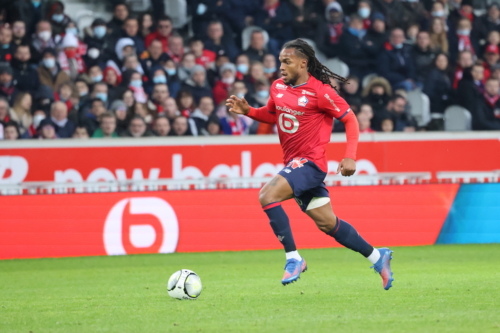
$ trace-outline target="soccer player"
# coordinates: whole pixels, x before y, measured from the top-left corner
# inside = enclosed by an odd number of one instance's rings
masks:
[[[280,70],[282,77],[272,84],[268,105],[257,109],[250,107],[245,99],[232,96],[225,102],[230,111],[239,114],[245,115],[257,121],[277,125],[281,145],[283,149],[285,168],[260,190],[259,199],[263,209],[269,218],[272,229],[285,249],[287,259],[282,284],[286,285],[299,279],[301,273],[307,270],[306,261],[301,257],[296,248],[288,217],[281,205],[282,201],[294,198],[304,212],[313,219],[319,229],[344,246],[363,255],[373,264],[372,268],[381,275],[384,289],[388,290],[392,285],[393,280],[390,265],[392,251],[387,248],[374,248],[361,237],[352,225],[337,217],[332,210],[328,191],[323,182],[327,174],[327,161],[325,151],[330,138],[334,118],[341,120],[346,127],[347,146],[345,157],[339,164],[337,172],[345,176],[353,175],[356,168],[355,162],[359,131],[357,120],[349,106],[339,95],[331,83],[331,79],[337,79],[345,83],[346,79],[333,73],[319,62],[312,47],[299,38],[285,44],[280,54]]]

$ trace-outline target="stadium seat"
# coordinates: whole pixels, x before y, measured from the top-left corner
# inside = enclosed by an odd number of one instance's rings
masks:
[[[431,119],[430,112],[430,101],[427,95],[423,93],[418,89],[408,92],[407,95],[408,102],[411,107],[410,111],[412,116],[416,119],[419,126],[424,126],[428,124]]]
[[[375,73],[371,73],[373,74],[366,75],[363,79],[361,87],[363,88],[367,86],[367,85],[375,78],[379,76]]]
[[[149,0],[126,0],[126,3],[133,12],[145,12],[151,9],[151,1]]]
[[[349,75],[349,69],[348,65],[341,61],[340,59],[336,58],[333,58],[326,60],[327,61],[323,64],[333,72],[341,76],[346,77]]]
[[[246,50],[249,47],[250,43],[250,39],[253,31],[258,30],[263,32],[265,42],[267,46],[267,44],[269,40],[269,36],[267,32],[259,27],[253,26],[252,26],[245,28],[242,32],[242,50]]]
[[[444,121],[445,131],[462,131],[471,130],[472,117],[470,112],[466,109],[458,105],[454,105],[449,107],[445,110],[444,117]]]
[[[174,28],[178,29],[184,27],[188,22],[187,9],[187,5],[186,0],[164,0],[165,11],[172,19]]]

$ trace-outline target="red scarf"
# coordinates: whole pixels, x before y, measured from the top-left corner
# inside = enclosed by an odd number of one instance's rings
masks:
[[[330,34],[330,42],[331,44],[335,44],[339,42],[340,36],[342,35],[343,23],[339,23],[337,24],[330,24],[328,25]]]
[[[472,52],[474,55],[475,53],[475,52],[472,46],[469,36],[457,35],[459,40],[458,43],[458,51],[462,51],[466,50]]]
[[[484,92],[483,95],[487,104],[492,108],[494,108],[497,102],[500,98],[500,95],[491,96],[486,92]],[[497,116],[496,114],[495,116]]]
[[[459,11],[459,13],[460,15],[468,19],[472,24],[474,17],[473,13],[468,13],[470,14],[465,13],[461,8]]]
[[[54,95],[54,100],[57,101],[61,101],[65,103],[67,107],[69,113],[70,110],[72,110],[72,106],[73,106],[70,100],[71,99],[65,100],[67,101],[62,101],[60,97],[59,93],[55,92]]]
[[[462,70],[461,66],[457,65],[454,76],[453,89],[457,89],[458,88],[458,84],[461,79],[462,79],[463,75],[463,68]]]
[[[279,1],[275,4],[271,6],[265,6],[265,9],[268,13],[270,17],[274,18],[276,15],[276,11],[280,4]]]

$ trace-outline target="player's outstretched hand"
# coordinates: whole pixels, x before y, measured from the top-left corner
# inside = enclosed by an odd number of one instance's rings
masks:
[[[246,115],[250,112],[250,107],[248,103],[244,97],[242,98],[241,99],[234,95],[231,95],[226,101],[226,106],[230,107],[229,108],[229,111],[238,114]]]
[[[342,176],[349,176],[353,175],[356,170],[356,162],[352,159],[348,158],[344,158],[338,165],[337,174],[341,173]]]

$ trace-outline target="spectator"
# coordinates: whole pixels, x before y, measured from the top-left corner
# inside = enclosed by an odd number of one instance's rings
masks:
[[[375,132],[371,127],[370,119],[368,115],[365,113],[359,113],[357,116],[357,118],[359,126],[359,132],[360,134],[367,133],[373,133]]]
[[[313,2],[302,0],[290,0],[291,5],[290,7],[293,19],[292,23],[293,35],[297,38],[303,38],[314,39],[318,23],[318,17],[316,11],[316,4]]]
[[[37,130],[38,135],[38,139],[57,139],[55,124],[49,119],[45,118],[47,119],[42,120]]]
[[[100,117],[100,127],[96,129],[92,136],[92,138],[118,138],[118,136],[116,132],[117,125],[117,121],[114,114],[111,112],[104,112]]]
[[[139,138],[140,137],[148,137],[152,136],[152,134],[147,128],[147,126],[144,120],[141,116],[135,115],[137,116],[133,116],[130,122],[129,127],[125,135],[127,137]]]
[[[216,105],[218,105],[223,102],[228,98],[228,93],[231,86],[235,80],[236,71],[236,67],[231,63],[225,63],[220,69],[220,75],[221,79],[216,81],[215,85],[212,92],[214,97],[214,101]]]
[[[72,136],[72,138],[77,139],[88,139],[89,137],[89,135],[87,129],[84,127],[76,127],[74,132]]]
[[[415,72],[414,61],[411,56],[411,47],[407,45],[403,44],[404,40],[404,35],[403,30],[396,28],[391,33],[390,42],[385,44],[385,48],[378,57],[378,73],[390,82],[394,89],[402,88],[409,92],[415,88],[414,78],[415,80]]]
[[[449,46],[445,28],[445,23],[441,19],[437,18],[433,18],[431,21],[429,32],[430,41],[433,48],[438,48],[442,52],[447,54],[449,50]]]
[[[109,37],[107,30],[106,23],[103,19],[98,18],[93,21],[91,26],[90,33],[85,36],[84,41],[88,48],[87,54],[83,58],[87,66],[90,67],[94,65],[98,65],[101,66],[112,56],[111,45],[108,43]]]
[[[211,67],[214,63],[216,59],[216,53],[212,51],[205,48],[202,40],[198,38],[194,37],[189,40],[189,48],[191,52],[195,55],[196,59],[196,64],[202,65],[207,69]]]
[[[382,132],[387,132],[385,133],[393,132],[394,130],[394,123],[392,119],[388,117],[389,118],[384,118],[381,122],[381,128]]]
[[[79,96],[79,109],[87,102],[90,97],[89,94],[89,87],[85,80],[81,79],[77,79],[75,82],[75,89]]]
[[[206,129],[208,133],[208,135],[212,136],[221,134],[221,122],[218,117],[214,116],[213,116],[209,118]]]
[[[257,61],[262,62],[264,56],[267,52],[266,47],[267,42],[263,30],[254,30],[251,35],[250,40],[250,44],[248,48],[244,52],[245,55],[247,55],[250,61]]]
[[[355,14],[350,17],[349,26],[340,37],[339,46],[340,50],[339,55],[340,59],[349,66],[350,73],[356,76],[361,80],[368,74],[371,72],[369,59],[375,57],[376,53],[372,42],[366,38],[366,30],[363,26],[363,21],[361,17]]]
[[[237,75],[236,76],[237,79],[242,80],[246,74],[247,75],[249,73],[250,65],[250,61],[249,57],[245,54],[242,54],[237,57],[236,62]]]
[[[484,57],[485,61],[483,61],[484,73],[484,80],[487,80],[490,76],[493,67],[497,64],[500,57],[499,54],[499,47],[496,45],[491,45],[491,44],[486,47],[486,49],[484,53]]]
[[[381,77],[376,77],[370,81],[368,85],[364,88],[362,94],[363,102],[371,105],[375,114],[379,114],[383,112],[386,108],[387,104],[392,96],[392,89],[388,81]],[[380,123],[375,124],[371,124],[377,129]]]
[[[51,107],[51,116],[50,120],[55,124],[55,129],[57,137],[62,138],[70,138],[75,130],[75,124],[68,120],[68,109],[65,103],[58,101],[60,102],[54,102]]]
[[[66,72],[62,71],[60,67],[56,61],[56,50],[48,48],[43,51],[41,64],[37,67],[38,76],[40,83],[49,87],[54,91],[64,82],[71,80]],[[87,89],[88,92],[88,86]]]
[[[16,86],[16,83],[13,78],[13,71],[11,67],[7,64],[0,64],[0,97],[6,98],[11,104],[14,99],[17,94],[18,94],[19,90]]]
[[[484,78],[484,69],[481,63],[477,63],[470,67],[465,69],[463,73],[463,77],[460,81],[458,85],[457,94],[457,100],[459,104],[471,112],[478,107],[478,103],[481,99],[484,92],[484,86],[482,82]]]
[[[489,31],[500,31],[500,4],[493,2],[488,5],[487,13],[482,16],[476,20],[474,22],[475,29],[477,33],[478,40],[484,40],[487,38]]]
[[[223,26],[220,21],[211,21],[207,28],[207,39],[204,44],[206,49],[215,53],[218,55],[227,55],[230,60],[235,60],[238,54],[238,49],[235,44],[234,39],[230,36],[225,34]]]
[[[403,15],[398,17],[400,21],[401,27],[408,29],[410,26],[415,25],[418,27],[427,25],[427,20],[428,14],[424,7],[423,2],[416,0],[418,1],[411,1],[401,2],[401,3],[405,10],[404,9]]]
[[[128,111],[131,115],[133,113],[133,109],[135,102],[133,93],[130,89],[126,89],[122,94],[120,97],[127,106],[127,113]]]
[[[414,132],[416,128],[416,123],[412,116],[409,113],[405,112],[407,102],[405,98],[400,95],[396,95],[388,102],[387,110],[390,115],[393,122],[395,131]]]
[[[51,25],[54,35],[59,35],[63,33],[67,24],[72,20],[64,12],[64,4],[60,1],[54,1],[51,5],[47,13],[47,18]]]
[[[150,102],[157,111],[159,113],[163,112],[165,103],[170,96],[168,87],[166,84],[162,83],[158,83],[153,86],[153,91],[150,98]]]
[[[15,122],[11,121],[4,124],[3,128],[4,140],[16,140],[20,138],[20,133],[18,127],[18,126]]]
[[[148,13],[144,13],[139,16],[138,22],[139,20],[139,33],[140,35],[143,39],[151,33],[153,32],[153,17]]]
[[[144,53],[141,58],[141,62],[142,66],[146,73],[146,75],[151,75],[151,70],[156,67],[159,66],[161,61],[165,61],[170,58],[163,52],[162,45],[161,41],[157,40],[153,40],[147,49],[147,52]]]
[[[456,59],[459,52],[466,51],[470,51],[474,56],[479,47],[475,44],[475,40],[470,37],[472,27],[471,22],[466,18],[461,18],[458,22],[456,33],[449,35],[449,51],[451,59]]]
[[[418,32],[416,43],[413,47],[413,59],[415,60],[416,76],[417,82],[422,85],[431,68],[431,64],[432,64],[436,56],[437,52],[431,45],[429,34],[425,31]]]
[[[463,71],[467,68],[472,66],[473,64],[473,56],[471,52],[469,51],[463,51],[459,53],[458,58],[457,64],[455,69],[454,76],[453,88],[456,89],[458,88],[458,84],[461,79],[462,79],[463,75]]]
[[[447,56],[441,52],[435,58],[431,69],[426,78],[423,92],[430,98],[430,109],[431,113],[443,113],[446,108],[451,104],[453,94],[452,83],[450,79],[449,64]]]
[[[115,46],[115,56],[113,60],[118,68],[122,68],[125,57],[129,55],[135,54],[135,45],[132,39],[128,38],[120,38],[117,42]]]
[[[100,125],[98,120],[101,115],[107,111],[102,100],[98,98],[91,99],[90,107],[89,111],[83,114],[79,122],[79,126],[85,126],[90,136],[92,136],[94,132]]]
[[[25,22],[28,35],[30,35],[35,31],[35,26],[41,19],[44,14],[47,10],[47,5],[48,1],[42,0],[38,1],[12,1],[12,4],[10,10],[7,14],[12,23],[13,22],[21,21]]]
[[[183,39],[179,34],[176,33],[172,34],[168,37],[168,51],[167,53],[169,56],[176,64],[179,63],[182,58],[184,54],[184,48]]]
[[[499,96],[500,85],[498,79],[491,78],[486,81],[485,90],[482,100],[479,101],[479,107],[471,110],[472,116],[472,124],[474,130],[500,130],[500,94]]]
[[[29,44],[30,41],[27,34],[25,21],[21,20],[15,20],[17,21],[13,22],[12,28],[12,32],[13,36],[12,43],[15,47],[21,44]]]
[[[145,74],[145,73],[140,63],[136,54],[130,54],[124,57],[124,66],[122,67],[122,71],[126,71],[128,69],[137,71],[141,76]]]
[[[4,97],[0,97],[0,124],[2,123],[6,123],[10,121],[14,121],[17,123],[18,118],[14,111],[9,107],[8,101]]]
[[[142,38],[139,33],[139,23],[137,19],[131,17],[127,17],[125,20],[123,27],[122,37],[129,38],[133,40],[137,54],[142,54],[145,50],[145,46]]]
[[[13,74],[14,80],[18,82],[16,85],[19,90],[24,91],[28,91],[33,94],[35,93],[38,88],[40,84],[37,71],[34,67],[30,65],[30,61],[31,57],[30,50],[28,45],[20,45],[16,50],[14,57],[11,63],[13,70]]]
[[[199,103],[201,98],[205,96],[212,97],[212,90],[208,83],[206,79],[206,70],[201,65],[197,65],[192,68],[191,73],[191,78],[187,80],[184,85],[184,89],[190,90],[193,95],[194,102]]]
[[[12,56],[14,53],[15,49],[15,45],[12,41],[12,31],[9,27],[9,26],[5,24],[0,26],[0,61],[3,62],[9,62],[12,60]]]
[[[415,44],[417,37],[418,33],[420,32],[420,28],[418,24],[413,24],[409,26],[406,31],[406,39],[404,43],[412,46]]]
[[[371,105],[365,103],[360,105],[358,114],[363,114],[367,115],[370,120],[373,119],[374,116],[373,109],[371,106]]]
[[[129,12],[128,8],[126,4],[122,2],[118,2],[114,5],[113,18],[108,22],[107,26],[110,31],[110,34],[114,35],[118,35],[124,24],[126,19],[129,17]]]
[[[156,31],[149,34],[145,39],[145,46],[148,47],[154,39],[158,39],[162,44],[163,48],[163,52],[166,53],[169,51],[168,43],[168,39],[172,33],[173,29],[173,26],[171,18],[167,16],[163,16],[159,18]]]
[[[372,12],[371,9],[371,4],[369,0],[361,0],[358,2],[357,9],[357,15],[362,19],[363,23],[363,29],[367,30],[371,27],[371,23],[370,16]]]
[[[32,57],[32,62],[36,64],[41,60],[42,54],[46,48],[50,48],[54,49],[56,48],[56,44],[53,38],[52,32],[52,28],[50,22],[43,20],[37,24],[36,33],[33,38],[31,45],[32,47],[31,51]]]
[[[115,63],[111,61],[109,61],[103,72],[103,78],[104,82],[108,85],[108,91],[111,91],[119,85],[122,81],[122,74],[120,69],[116,67]]]
[[[32,97],[29,93],[24,92],[17,94],[12,110],[15,112],[11,113],[12,118],[11,120],[15,121],[19,126],[20,135],[24,135],[24,133],[29,136],[27,132],[33,122],[33,118],[31,113],[32,105]]]
[[[479,56],[482,57],[484,56],[484,52],[489,45],[494,45],[499,46],[500,44],[500,35],[499,31],[497,31],[493,30],[488,33],[488,36],[484,46],[483,44],[481,48],[480,47],[480,52]]]
[[[318,25],[318,30],[316,34],[316,43],[319,50],[328,57],[331,58],[338,56],[339,52],[339,46],[340,38],[343,32],[344,25],[343,20],[343,11],[341,5],[337,2],[331,2],[326,7],[325,11],[326,21]]]
[[[435,19],[436,19],[440,20],[443,31],[448,31],[447,23],[448,13],[448,12],[444,6],[443,2],[437,1],[436,1],[432,4],[432,8],[430,13],[432,18],[431,27],[432,30],[432,25]]]
[[[69,81],[62,83],[58,88],[57,92],[54,93],[54,100],[57,101],[61,101],[65,103],[69,111],[73,108],[72,97],[75,97],[76,93],[75,89],[73,85],[70,81]]]
[[[88,70],[88,76],[92,82],[93,83],[102,82],[104,78],[103,75],[103,73],[100,67],[96,65],[91,67]]]
[[[138,103],[136,102],[134,106],[133,115],[137,115],[143,118],[148,127],[150,126],[154,119],[152,110],[148,108],[147,104],[143,103]],[[158,113],[155,109],[154,113],[156,114]]]
[[[77,37],[72,34],[66,34],[63,39],[61,45],[63,50],[59,53],[58,58],[58,62],[61,67],[69,76],[73,81],[80,74],[82,74],[86,72],[85,64],[81,56],[77,51],[79,44]]]
[[[367,44],[371,45],[373,52],[377,54],[382,51],[383,46],[388,40],[388,36],[386,31],[385,18],[381,13],[373,13],[371,20],[371,25],[367,32],[365,39]],[[370,62],[370,68],[376,68],[376,57],[371,57]]]
[[[181,87],[181,82],[177,73],[177,70],[174,62],[170,59],[165,60],[167,61],[161,62],[161,67],[162,65],[163,69],[167,76],[167,83],[169,90],[169,91],[172,96],[176,96]]]
[[[196,65],[195,58],[194,54],[190,53],[185,53],[183,56],[181,61],[179,65],[179,69],[177,72],[179,80],[183,82],[189,79],[191,75],[191,72],[195,65]]]
[[[294,38],[292,25],[293,21],[292,11],[288,2],[276,0],[264,0],[263,8],[255,13],[255,24],[268,32],[271,39],[273,42],[268,46],[273,46],[271,52],[277,54],[279,51],[279,46],[283,45],[286,42]],[[252,59],[255,60],[263,61],[262,56],[258,59]]]
[[[380,12],[385,16],[388,29],[393,29],[397,27],[406,27],[405,19],[409,19],[406,14],[406,10],[403,5],[402,1],[394,0],[373,0],[373,8],[375,12]]]
[[[264,80],[268,81],[265,75],[264,71],[264,67],[262,63],[254,61],[251,65],[249,72],[249,76],[248,74],[244,79],[245,84],[246,84],[248,89],[251,93],[255,92],[255,83],[259,80]]]
[[[189,119],[184,116],[180,115],[174,118],[172,125],[172,129],[170,133],[171,136],[189,136],[193,135],[190,132],[189,127],[188,120]]]
[[[168,118],[170,122],[172,122],[176,116],[180,115],[181,113],[178,108],[176,100],[172,97],[168,97],[164,104],[164,109],[163,114]]]
[[[359,91],[359,79],[355,76],[351,75],[346,79],[348,80],[346,83],[342,84],[341,93],[342,96],[355,112],[361,103],[361,95]]]
[[[205,96],[200,99],[198,106],[190,116],[189,121],[190,130],[193,136],[208,135],[207,128],[208,121],[214,110],[214,103],[211,97]]]
[[[126,131],[127,130],[130,119],[132,116],[132,114],[128,112],[128,106],[121,100],[117,100],[112,103],[112,104],[110,108],[114,115],[116,120],[116,133],[120,136],[122,136]]]
[[[254,85],[254,90],[255,92],[251,95],[252,99],[256,101],[258,106],[261,107],[268,104],[267,103],[269,98],[269,87],[270,89],[269,83],[267,79],[261,78],[256,81]]]
[[[278,79],[278,74],[276,62],[276,57],[272,54],[267,54],[264,56],[263,65],[263,70],[266,77],[271,83],[277,79]]]
[[[171,128],[170,123],[167,117],[165,116],[159,116],[155,119],[153,129],[154,133],[156,136],[165,137],[169,135]]]
[[[147,96],[144,90],[143,86],[142,77],[140,73],[134,70],[128,69],[123,73],[123,80],[121,85],[123,90],[128,89],[132,91],[134,95],[134,101],[141,103],[147,103]]]

